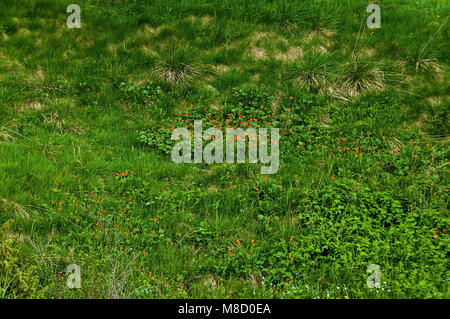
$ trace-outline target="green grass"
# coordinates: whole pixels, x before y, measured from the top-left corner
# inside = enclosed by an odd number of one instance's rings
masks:
[[[202,0],[112,1],[80,1],[82,29],[66,29],[66,1],[0,0],[0,226],[0,233],[0,298],[32,297],[69,298],[450,298],[448,180],[449,92],[449,5],[439,0],[410,1],[386,0],[381,2],[382,28],[370,30],[365,26],[367,1]],[[259,164],[174,164],[170,158],[172,125],[200,118],[206,125],[238,119],[280,127],[281,167],[276,175],[261,176]],[[65,284],[69,263],[81,266],[81,289],[69,289]],[[366,268],[372,264],[380,265],[382,289],[368,289]]]

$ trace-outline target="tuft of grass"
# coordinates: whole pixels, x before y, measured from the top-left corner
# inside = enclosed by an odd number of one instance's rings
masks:
[[[407,48],[407,52],[406,55],[405,60],[409,65],[411,67],[417,72],[430,72],[437,73],[442,72],[442,68],[435,57],[429,52],[425,46],[420,46],[414,45]]]
[[[188,46],[177,46],[170,44],[167,48],[160,50],[158,58],[154,67],[153,72],[160,79],[172,84],[186,85],[201,75],[204,68],[202,64],[198,59],[196,55],[197,53],[194,49]]]
[[[318,35],[330,36],[337,27],[339,23],[339,19],[338,19],[336,14],[331,7],[327,5],[325,6],[314,6],[308,10],[308,14],[305,17],[305,22],[308,28],[314,33]]]
[[[324,92],[329,84],[330,78],[332,73],[331,72],[333,65],[333,60],[329,56],[322,54],[313,52],[305,56],[305,59],[291,66],[288,72],[295,85],[313,92],[320,93]]]
[[[300,22],[303,18],[303,14],[298,11],[298,7],[291,3],[287,2],[283,2],[280,6],[274,9],[270,16],[271,21],[274,27],[274,30],[279,31],[284,31],[293,32],[298,29]]]
[[[10,213],[14,216],[16,216],[25,218],[29,218],[30,216],[30,212],[25,206],[15,202],[5,199],[1,199],[0,202],[0,211],[4,211]]]
[[[364,92],[372,90],[380,90],[384,89],[384,73],[377,63],[375,63],[369,60],[365,60],[357,57],[349,61],[343,65],[342,70],[337,78],[337,84],[340,88],[341,93],[351,97],[356,96]]]

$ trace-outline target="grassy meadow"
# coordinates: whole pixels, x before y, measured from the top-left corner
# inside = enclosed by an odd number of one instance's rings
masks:
[[[356,0],[151,0],[76,0],[81,9],[81,28],[68,28],[66,7],[75,1],[49,0],[0,0],[0,298],[450,298],[449,136],[450,76],[449,1],[378,0],[381,10],[381,29],[366,26],[368,1]],[[261,175],[261,164],[176,164],[170,159],[171,133],[175,127],[191,127],[195,118],[208,127],[274,127],[280,129],[280,168],[276,174]],[[80,265],[81,288],[70,289],[66,284],[69,264]],[[380,288],[368,288],[369,265],[380,266]]]

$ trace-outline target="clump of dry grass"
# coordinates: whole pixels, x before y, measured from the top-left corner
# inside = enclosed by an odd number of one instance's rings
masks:
[[[11,213],[15,216],[23,217],[24,218],[28,218],[30,217],[30,213],[28,209],[24,206],[18,203],[5,199],[1,199],[0,202],[0,210],[6,211]]]
[[[353,97],[370,90],[380,90],[384,89],[384,73],[378,65],[371,61],[358,58],[354,58],[343,65],[342,69],[336,80],[340,93],[348,96]]]
[[[201,76],[204,68],[202,63],[197,59],[196,52],[191,48],[187,46],[183,47],[176,47],[170,44],[167,48],[160,50],[153,72],[155,76],[172,84],[186,85],[193,80]]]
[[[415,56],[413,56],[407,59],[407,62],[411,63],[414,67],[416,71],[430,71],[435,73],[439,73],[443,71],[442,67],[441,66],[437,61],[439,61],[435,58],[429,58],[419,55]]]
[[[290,76],[296,86],[318,93],[323,93],[327,87],[331,76],[331,69],[333,62],[330,57],[323,54],[313,52],[305,57],[302,61],[293,65],[289,71]]]

